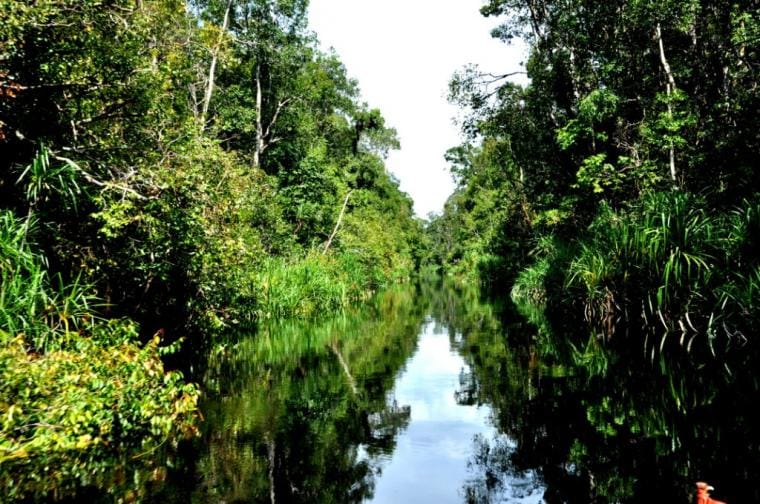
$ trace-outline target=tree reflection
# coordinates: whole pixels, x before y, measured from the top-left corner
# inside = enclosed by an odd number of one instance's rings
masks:
[[[469,462],[470,476],[460,491],[465,502],[582,503],[693,502],[694,481],[707,480],[717,488],[716,497],[729,502],[760,502],[760,492],[755,483],[760,477],[760,415],[755,410],[758,386],[752,369],[738,370],[727,381],[719,369],[695,369],[688,361],[670,362],[664,368],[642,356],[627,354],[591,337],[584,346],[544,321],[530,326],[510,307],[482,299],[477,291],[428,284],[419,290],[390,291],[360,310],[319,322],[288,322],[261,327],[255,336],[232,337],[210,352],[203,380],[208,395],[202,407],[206,417],[201,440],[183,446],[169,459],[156,458],[149,470],[170,466],[164,481],[150,482],[145,470],[134,497],[163,503],[244,502],[361,502],[372,498],[381,464],[395,449],[399,434],[409,426],[411,409],[395,401],[392,392],[395,380],[414,351],[422,325],[432,319],[467,364],[460,374],[456,399],[461,405],[488,406],[497,435],[475,437]]]
[[[343,316],[319,322],[289,322],[262,327],[255,336],[232,339],[212,353],[205,382],[214,395],[204,406],[206,417],[203,436],[187,459],[192,468],[174,472],[177,477],[165,485],[155,496],[156,500],[187,489],[188,472],[198,482],[187,496],[194,502],[268,502],[273,503],[325,502],[362,502],[373,495],[375,474],[379,471],[375,455],[392,453],[399,433],[409,425],[410,407],[398,404],[389,394],[397,374],[414,349],[425,311],[412,291],[400,290],[386,292],[374,304]]]
[[[548,503],[691,502],[695,480],[708,479],[721,492],[719,497],[730,502],[760,502],[760,494],[755,483],[760,475],[758,416],[753,404],[758,388],[750,371],[736,373],[728,382],[720,369],[696,368],[688,362],[668,362],[668,366],[606,347],[593,337],[583,346],[569,345],[568,329],[547,332],[548,322],[540,333],[508,307],[498,310],[472,292],[441,291],[440,298],[432,301],[435,317],[448,327],[452,341],[472,370],[462,374],[457,399],[462,404],[489,404],[493,410],[494,423],[501,435],[492,439],[476,438],[471,463],[473,477],[462,490],[467,502],[519,501],[544,486],[543,500]]]

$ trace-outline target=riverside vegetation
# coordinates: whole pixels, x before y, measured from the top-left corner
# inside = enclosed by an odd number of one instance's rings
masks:
[[[165,367],[161,357],[175,352],[183,340],[268,318],[309,315],[364,299],[383,285],[408,280],[420,262],[421,224],[413,216],[411,200],[385,170],[383,159],[399,142],[378,111],[359,101],[359,89],[335,54],[322,51],[306,24],[306,0],[21,1],[2,0],[0,10],[0,494],[8,498],[65,496],[68,488],[119,474],[105,469],[148,457],[160,444],[196,433],[198,388]],[[182,369],[173,356],[172,367]]]
[[[450,84],[451,99],[469,111],[462,125],[467,141],[447,153],[458,186],[441,215],[434,217],[428,227],[437,260],[448,274],[466,280],[481,280],[512,297],[545,331],[557,331],[579,349],[588,345],[616,355],[632,354],[644,364],[661,369],[687,362],[722,380],[757,382],[751,371],[759,356],[756,335],[760,321],[760,197],[758,190],[760,19],[755,2],[666,1],[662,2],[623,0],[613,2],[490,0],[480,12],[501,19],[492,35],[508,43],[516,37],[528,42],[527,85],[509,82],[510,73],[494,75],[469,66],[455,75]],[[568,332],[567,327],[587,327],[587,331]]]
[[[0,0],[0,491],[7,499],[56,499],[88,487],[128,489],[114,499],[141,499],[145,480],[165,477],[151,455],[201,431],[213,448],[201,464],[212,481],[232,482],[222,493],[235,497],[241,469],[270,467],[243,483],[256,495],[297,490],[286,484],[302,459],[305,478],[323,487],[325,454],[334,454],[341,481],[356,483],[356,500],[372,493],[367,469],[335,448],[344,433],[358,447],[368,431],[344,429],[345,417],[372,411],[386,424],[375,448],[390,451],[409,414],[382,401],[424,312],[404,296],[389,295],[380,312],[406,319],[395,326],[349,318],[316,331],[312,344],[298,325],[272,329],[280,336],[216,342],[204,382],[210,395],[235,386],[249,392],[210,412],[222,419],[254,402],[251,419],[235,414],[236,430],[220,438],[198,427],[200,389],[183,378],[183,345],[206,349],[212,334],[270,319],[338,310],[418,271],[436,268],[465,282],[482,282],[513,299],[538,330],[504,328],[488,306],[422,291],[443,319],[467,336],[459,351],[473,368],[457,400],[492,403],[499,429],[516,440],[515,446],[484,443],[472,466],[483,474],[463,490],[472,502],[498,498],[500,472],[539,470],[549,496],[579,495],[577,502],[628,502],[638,496],[683,500],[696,467],[736,483],[738,501],[756,501],[756,415],[748,407],[758,396],[756,332],[760,321],[760,196],[758,192],[760,25],[756,1],[487,0],[481,12],[501,19],[493,34],[506,42],[518,38],[528,43],[525,86],[469,66],[453,77],[450,98],[468,111],[462,125],[466,141],[447,153],[458,186],[441,213],[422,225],[382,160],[399,142],[380,112],[359,101],[358,87],[335,54],[322,51],[306,24],[307,0],[42,0],[34,2]],[[327,433],[290,464],[273,439],[300,435],[307,416],[321,408]],[[309,357],[325,365],[293,403],[283,391],[272,392],[268,375],[287,385]],[[372,369],[378,354],[389,358],[381,383],[365,396],[362,376],[346,372],[346,354]],[[225,368],[254,367],[253,376],[225,385],[213,359]],[[229,448],[248,432],[257,433],[254,458]],[[333,333],[355,330],[366,337],[337,344]]]
[[[489,0],[480,11],[500,20],[492,35],[508,43],[519,38],[527,43],[527,85],[510,82],[511,72],[497,75],[469,66],[456,74],[450,84],[450,99],[468,111],[462,125],[467,141],[447,153],[458,186],[441,213],[428,224],[435,260],[446,274],[465,282],[480,282],[511,298],[538,329],[535,358],[581,380],[590,395],[558,413],[578,408],[587,416],[571,431],[596,430],[605,439],[591,449],[605,454],[604,445],[658,446],[646,463],[661,470],[691,442],[703,448],[701,462],[689,461],[671,476],[685,485],[713,473],[735,484],[736,501],[758,500],[749,488],[757,473],[738,439],[754,439],[754,415],[744,406],[757,400],[760,387],[756,370],[760,351],[757,334],[760,317],[760,178],[760,106],[760,17],[756,2],[669,1]],[[603,463],[589,473],[585,502],[646,500],[647,490],[634,481],[616,480]],[[635,380],[649,384],[650,406],[638,403]],[[566,447],[576,457],[587,457],[589,446]],[[687,499],[666,491],[652,500]],[[613,458],[615,471],[635,457]],[[606,390],[603,401],[588,399],[597,389]],[[711,417],[719,427],[703,425]]]

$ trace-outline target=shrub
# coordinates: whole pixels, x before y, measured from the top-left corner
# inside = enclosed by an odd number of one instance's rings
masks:
[[[34,252],[29,242],[33,219],[18,220],[9,212],[0,212],[0,493],[11,498],[23,497],[28,493],[61,490],[95,473],[119,453],[137,449],[149,450],[179,433],[193,434],[198,393],[194,385],[183,384],[181,374],[165,372],[160,358],[159,337],[154,337],[145,347],[138,344],[137,325],[127,320],[100,320],[92,312],[98,302],[88,287],[77,280],[67,284],[59,275],[55,286],[51,283],[42,256]]]
[[[700,351],[714,356],[746,342],[760,316],[754,294],[758,286],[757,256],[751,244],[757,237],[757,204],[748,201],[732,212],[709,212],[703,198],[679,192],[649,194],[627,212],[617,212],[605,207],[592,225],[588,237],[581,241],[577,254],[568,267],[565,287],[574,293],[573,298],[582,300],[587,318],[607,340],[612,339],[619,325],[644,334],[646,351],[653,358],[670,346],[678,346],[691,353],[699,343]]]
[[[69,349],[40,354],[28,352],[25,337],[15,337],[0,348],[0,492],[9,497],[23,497],[26,493],[59,491],[98,472],[99,465],[108,465],[125,450],[150,451],[173,435],[193,435],[198,393],[193,385],[183,384],[180,373],[164,371],[159,355],[158,338],[142,348],[129,340],[137,334],[134,325],[124,321],[113,321],[96,329],[99,338],[80,337]],[[102,339],[124,339],[121,344],[103,345]]]

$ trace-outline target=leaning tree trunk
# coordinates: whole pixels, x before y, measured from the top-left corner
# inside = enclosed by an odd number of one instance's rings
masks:
[[[332,242],[336,235],[342,221],[349,199],[353,191],[353,189],[348,192],[345,198],[343,205],[334,228],[323,250],[323,255],[327,253]]]
[[[212,52],[212,58],[210,66],[207,84],[202,107],[201,120],[201,127],[205,129],[207,116],[214,87],[215,73],[219,53],[229,23],[229,19],[232,5],[232,0],[228,0],[223,19],[223,22],[217,43]]]
[[[676,83],[670,66],[667,60],[665,53],[660,23],[658,21],[655,32],[659,48],[660,60],[667,77],[666,92],[668,99],[667,107],[669,116],[671,119],[673,115],[672,104],[670,99],[676,88]],[[669,149],[669,161],[670,173],[673,184],[677,187],[677,176],[675,158],[675,150],[673,141],[671,139]]]

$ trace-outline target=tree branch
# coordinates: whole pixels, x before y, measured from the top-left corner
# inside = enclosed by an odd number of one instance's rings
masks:
[[[264,133],[263,138],[265,139],[269,138],[272,128],[276,122],[280,113],[288,104],[294,100],[291,96],[280,101],[277,106],[275,112],[266,129]],[[272,141],[268,143],[273,143]]]
[[[348,192],[346,196],[340,213],[335,226],[325,246],[323,251],[323,255],[325,255],[330,247],[333,240],[337,233],[339,227],[341,223],[348,203],[350,197],[353,192],[353,189]]]

